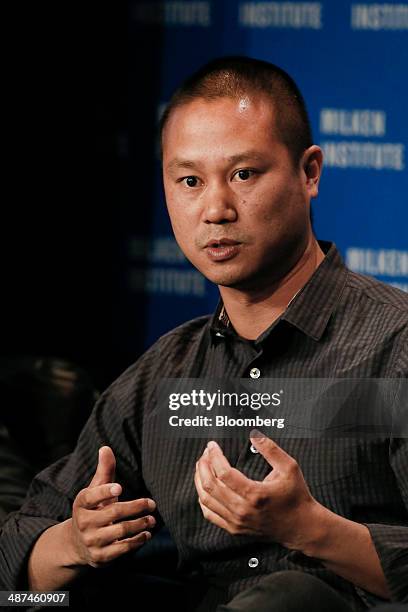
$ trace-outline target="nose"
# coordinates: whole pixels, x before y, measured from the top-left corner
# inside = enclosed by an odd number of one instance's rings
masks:
[[[203,205],[202,220],[208,224],[220,224],[234,222],[237,218],[237,212],[235,204],[233,192],[229,189],[228,185],[218,183],[208,187],[203,195]]]

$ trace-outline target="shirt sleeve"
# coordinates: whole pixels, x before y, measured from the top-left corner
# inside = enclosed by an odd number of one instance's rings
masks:
[[[31,549],[41,533],[51,526],[63,521],[71,516],[72,503],[80,490],[89,485],[96,468],[99,448],[104,445],[109,445],[114,452],[116,460],[116,479],[122,486],[125,498],[130,499],[147,495],[141,476],[138,437],[134,415],[134,402],[116,401],[114,390],[119,387],[114,383],[98,400],[78,440],[76,447],[72,453],[62,458],[39,473],[31,483],[22,507],[9,515],[0,532],[0,587],[7,590],[23,589],[27,587],[26,565]],[[119,398],[126,394],[121,386]]]
[[[11,437],[6,427],[0,424],[0,527],[9,513],[18,509],[21,505],[24,499],[30,483],[35,473],[33,469],[27,462],[23,456],[19,448]]]
[[[383,569],[391,595],[391,601],[408,603],[408,461],[408,400],[407,395],[408,379],[401,379],[398,393],[396,395],[394,415],[397,421],[396,436],[391,438],[389,448],[389,459],[405,509],[405,518],[401,517],[399,524],[365,524],[369,530]]]

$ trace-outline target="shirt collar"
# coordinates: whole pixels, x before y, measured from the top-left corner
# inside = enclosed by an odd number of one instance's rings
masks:
[[[319,340],[326,328],[331,315],[335,309],[346,282],[347,271],[340,254],[333,242],[319,241],[320,246],[325,254],[325,258],[307,282],[291,301],[279,320],[284,320],[315,340]],[[236,335],[225,309],[221,297],[210,321],[210,330],[212,335],[223,336]],[[264,341],[276,323],[276,320],[269,328],[262,333],[258,341]]]

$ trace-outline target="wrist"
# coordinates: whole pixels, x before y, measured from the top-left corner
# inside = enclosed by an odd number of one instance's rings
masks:
[[[329,528],[329,520],[328,513],[331,514],[331,512],[314,499],[312,497],[307,503],[298,508],[298,519],[295,524],[297,528],[293,529],[294,525],[292,523],[292,534],[295,538],[291,541],[282,543],[289,549],[298,551],[309,557],[317,557],[324,542],[327,540]]]
[[[300,551],[305,555],[309,557],[313,557],[317,559],[324,560],[326,556],[325,552],[332,546],[335,538],[338,533],[339,523],[347,519],[335,514],[327,508],[315,500],[311,506],[306,527],[304,533],[304,538],[301,544]]]
[[[63,547],[62,565],[67,568],[77,567],[86,565],[86,562],[82,559],[76,546],[74,537],[72,519],[70,518],[55,526],[59,528]]]

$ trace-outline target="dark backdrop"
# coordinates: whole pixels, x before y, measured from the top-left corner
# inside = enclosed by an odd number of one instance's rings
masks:
[[[131,165],[143,163],[137,151],[125,163],[119,163],[122,130],[126,130],[129,113],[128,80],[136,70],[144,95],[138,98],[137,116],[152,112],[155,82],[153,66],[160,47],[160,32],[155,38],[140,36],[132,42],[134,54],[149,60],[130,67],[127,10],[126,3],[48,3],[15,3],[6,22],[9,33],[7,97],[9,105],[6,122],[7,139],[2,210],[2,250],[1,355],[51,355],[71,360],[89,370],[99,388],[103,388],[142,352],[142,342],[137,335],[143,328],[143,299],[133,314],[139,323],[132,331],[134,340],[132,348],[124,348],[118,337],[114,322],[115,302],[120,299],[120,240],[122,212],[128,205],[128,173]],[[154,146],[152,135],[145,129],[140,131],[138,141],[144,154]],[[148,234],[150,211],[146,209],[138,213],[138,227],[142,234]],[[148,200],[149,166],[144,163],[143,198]]]

